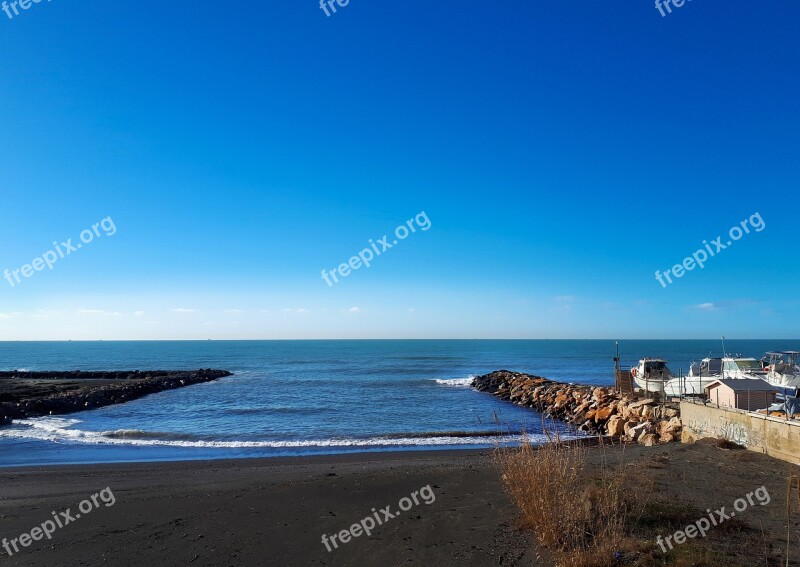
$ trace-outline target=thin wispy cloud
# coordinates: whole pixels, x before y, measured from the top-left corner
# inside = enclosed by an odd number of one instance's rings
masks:
[[[735,300],[714,302],[707,302],[695,305],[694,308],[698,310],[707,312],[712,311],[728,310],[736,308],[759,303],[759,301],[751,299],[739,299]]]
[[[123,314],[115,311],[111,312],[97,309],[81,309],[76,311],[76,314],[83,315],[92,315],[115,316],[119,316]]]
[[[359,307],[355,306],[353,307],[351,307],[348,311],[352,313],[356,313],[361,311],[361,309]]]
[[[196,309],[184,308],[174,308],[170,310],[170,311],[174,313],[196,313],[197,311]]]
[[[309,309],[303,308],[286,308],[282,309],[283,312],[292,313],[309,313],[310,311]]]

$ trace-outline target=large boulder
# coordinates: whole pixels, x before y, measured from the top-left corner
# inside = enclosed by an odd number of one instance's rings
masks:
[[[663,436],[667,434],[671,434],[677,437],[681,430],[682,426],[679,418],[673,418],[667,421],[660,421],[657,425],[657,431],[659,436]]]
[[[625,434],[625,428],[626,422],[621,416],[617,415],[612,415],[609,419],[607,423],[607,434],[613,437],[617,437]]]
[[[660,422],[666,424],[664,427],[664,432],[667,433],[678,434],[682,429],[682,423],[679,417],[673,417],[667,422]]]
[[[660,435],[659,436],[659,441],[662,443],[670,443],[676,440],[677,438],[674,434],[670,433],[665,433]]]
[[[652,433],[653,427],[651,423],[647,422],[643,422],[630,428],[629,435],[632,440],[638,440],[642,436],[649,433]]]
[[[641,414],[641,407],[633,407],[628,406],[626,409],[626,417],[629,418],[635,419],[640,422]]]
[[[688,429],[683,429],[681,432],[681,443],[686,444],[694,444],[699,438],[694,432]]]
[[[600,402],[606,399],[608,395],[607,391],[604,388],[598,387],[593,390],[592,394],[592,398],[597,401]]]
[[[647,399],[642,399],[635,402],[629,404],[629,407],[634,408],[636,408],[647,405],[653,405],[656,403],[654,399],[650,398],[645,398]]]
[[[651,433],[647,433],[639,436],[638,442],[643,445],[649,447],[653,446],[657,444],[657,438],[655,434]]]
[[[597,423],[608,420],[614,413],[616,409],[614,405],[608,405],[597,410],[595,414],[594,418]]]

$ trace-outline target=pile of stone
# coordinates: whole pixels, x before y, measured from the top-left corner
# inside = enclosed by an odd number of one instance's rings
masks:
[[[45,381],[61,382],[66,381],[71,383],[69,391],[39,393],[40,387],[33,387],[26,393],[24,386],[20,395],[6,393],[0,398],[0,426],[10,425],[12,419],[17,419],[49,415],[65,414],[127,402],[153,393],[216,380],[233,374],[223,370],[202,369],[195,371],[134,371],[112,372],[0,372],[0,380],[13,380],[22,385],[29,383],[41,385]]]
[[[613,389],[555,382],[545,378],[522,373],[501,370],[475,378],[472,384],[476,389],[493,394],[504,400],[534,409],[550,417],[575,425],[582,431],[593,434],[606,435],[649,446],[680,440],[682,426],[677,405],[662,404],[651,398],[640,399],[615,393]]]

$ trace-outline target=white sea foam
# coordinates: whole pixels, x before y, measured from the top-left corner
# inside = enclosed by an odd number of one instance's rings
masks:
[[[81,420],[61,417],[38,417],[40,418],[20,419],[13,420],[14,425],[23,425],[39,429],[55,431],[62,430],[82,422]]]
[[[474,375],[470,375],[470,376],[466,378],[446,379],[434,379],[434,382],[441,385],[455,387],[470,387],[475,377]]]
[[[231,449],[246,448],[302,448],[327,447],[432,446],[469,445],[493,446],[497,443],[510,443],[519,442],[523,437],[519,435],[503,436],[459,436],[393,437],[378,436],[366,438],[339,438],[308,440],[292,440],[276,441],[258,440],[236,441],[168,439],[152,438],[158,435],[167,436],[172,434],[148,432],[137,430],[124,430],[95,432],[73,428],[81,420],[58,418],[36,418],[32,419],[15,420],[12,427],[0,429],[0,438],[48,441],[58,443],[69,442],[96,445],[152,446]],[[546,442],[546,436],[539,434],[527,434],[529,441],[534,444]]]

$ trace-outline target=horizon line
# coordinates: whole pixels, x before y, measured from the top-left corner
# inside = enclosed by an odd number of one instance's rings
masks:
[[[143,339],[32,339],[0,340],[0,344],[4,343],[82,342],[273,342],[296,341],[408,341],[412,340],[419,341],[542,341],[555,340],[598,341],[686,341],[709,340],[720,340],[720,337],[665,338],[579,338],[553,337],[551,338],[298,338],[268,339]],[[753,338],[749,337],[739,338],[725,337],[725,340],[792,341],[800,341],[800,338]]]

